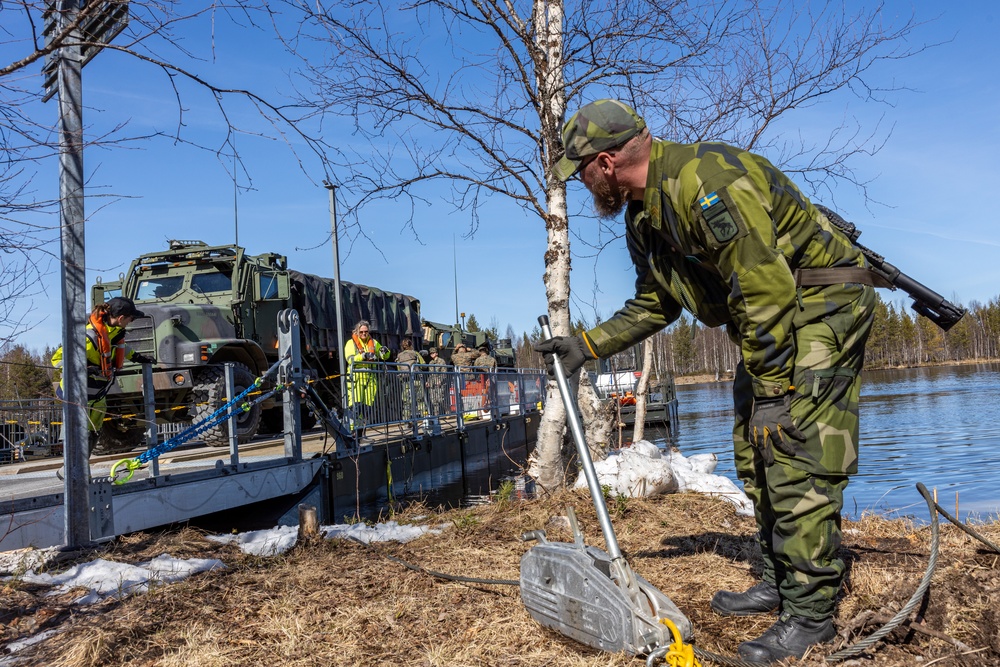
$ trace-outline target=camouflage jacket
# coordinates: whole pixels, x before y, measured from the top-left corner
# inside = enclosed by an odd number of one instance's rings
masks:
[[[469,351],[462,353],[454,353],[451,360],[453,365],[463,367],[472,365],[478,357],[478,352]]]
[[[625,349],[674,322],[684,308],[707,326],[726,325],[730,336],[739,345],[757,397],[781,395],[789,391],[793,359],[793,329],[804,324],[821,321],[859,298],[865,286],[855,283],[795,288],[795,269],[866,266],[863,254],[825,218],[786,176],[764,158],[721,143],[680,144],[653,139],[644,201],[631,201],[626,214],[626,241],[637,274],[635,295],[610,319],[586,333],[585,338],[597,355],[603,357]]]
[[[483,353],[476,358],[473,365],[477,367],[482,367],[490,369],[495,369],[497,364],[495,358],[489,354]]]

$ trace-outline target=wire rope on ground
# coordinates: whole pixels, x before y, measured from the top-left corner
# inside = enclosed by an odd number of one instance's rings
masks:
[[[827,656],[825,660],[829,662],[838,662],[857,655],[874,644],[905,621],[914,608],[918,605],[930,586],[931,579],[937,564],[939,543],[939,525],[936,504],[927,489],[921,482],[915,486],[927,503],[931,518],[931,549],[927,567],[919,585],[908,601],[898,613],[883,626],[864,639],[854,644]]]
[[[434,571],[411,563],[386,553],[367,543],[353,536],[349,536],[350,539],[368,548],[377,554],[410,570],[426,574],[436,578],[463,583],[468,583],[502,585],[520,586],[520,580],[494,579],[478,578],[455,575]]]
[[[826,662],[839,662],[858,655],[872,646],[904,622],[927,592],[939,557],[939,513],[958,527],[996,552],[1000,553],[1000,548],[952,516],[935,501],[923,483],[917,483],[916,488],[926,501],[931,518],[931,540],[929,560],[919,585],[902,609],[880,628],[865,638],[825,657]],[[351,539],[370,549],[379,555],[408,569],[446,580],[465,583],[520,586],[520,580],[489,579],[458,576],[427,569],[381,551],[353,537]],[[697,658],[728,667],[760,667],[761,663],[754,662],[718,654],[692,646],[693,653]],[[647,667],[652,667],[667,656],[672,646],[660,646],[647,657]],[[669,661],[672,666],[677,661]]]

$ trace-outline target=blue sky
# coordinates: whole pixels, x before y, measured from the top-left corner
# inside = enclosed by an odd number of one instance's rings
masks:
[[[935,22],[915,33],[920,42],[948,42],[907,60],[880,68],[876,80],[911,89],[890,96],[893,106],[865,103],[844,95],[792,116],[783,124],[787,133],[819,142],[847,116],[872,128],[879,117],[892,134],[879,154],[853,163],[860,177],[869,180],[872,199],[886,204],[867,207],[858,193],[843,187],[836,194],[839,212],[865,230],[861,241],[932,289],[965,303],[990,300],[1000,294],[1000,244],[993,195],[1000,180],[1000,136],[994,124],[1000,113],[998,10],[992,1],[889,3],[891,10]],[[546,236],[540,222],[498,198],[493,199],[474,238],[465,238],[469,222],[443,199],[429,202],[414,213],[421,243],[402,226],[407,213],[384,204],[364,218],[363,226],[377,247],[364,242],[341,248],[342,279],[417,296],[426,319],[451,322],[455,316],[454,252],[457,256],[459,307],[486,325],[496,322],[501,330],[530,331],[546,307],[542,275]],[[84,157],[89,183],[87,242],[88,285],[98,276],[113,280],[137,253],[161,249],[169,238],[200,239],[213,244],[231,243],[235,235],[234,188],[229,161],[190,146],[159,139],[124,148],[90,149]],[[317,165],[305,175],[283,141],[239,134],[236,141],[249,174],[239,173],[240,187],[253,186],[237,196],[239,240],[251,253],[279,252],[287,255],[291,268],[322,275],[333,276],[328,197]],[[173,131],[179,119],[164,75],[117,52],[100,53],[84,70],[85,123],[93,132],[127,120],[131,131]],[[218,84],[250,87],[264,96],[287,89],[286,70],[292,65],[262,31],[234,33],[218,30],[216,56],[198,71]],[[606,250],[598,260],[574,258],[574,318],[607,317],[632,294],[633,273],[622,241]],[[59,277],[57,270],[46,278],[46,297],[35,300],[35,327],[19,339],[35,349],[60,342]],[[223,124],[206,95],[185,96],[185,136],[221,143]],[[38,171],[36,188],[55,190],[59,178],[53,161]],[[587,205],[582,185],[570,184],[570,212]],[[330,143],[355,141],[347,129],[326,126]],[[192,45],[209,34],[207,23],[191,29]],[[236,106],[234,116],[253,126],[249,110]],[[574,218],[570,224],[580,229],[597,224],[592,219]],[[37,112],[54,119],[54,101]],[[883,298],[903,302],[901,295],[883,292]]]

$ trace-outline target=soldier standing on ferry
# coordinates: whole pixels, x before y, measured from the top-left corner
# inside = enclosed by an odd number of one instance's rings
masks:
[[[420,353],[412,349],[412,342],[408,339],[403,339],[400,345],[401,349],[396,358],[398,373],[397,373],[401,390],[400,395],[402,403],[402,413],[404,419],[410,419],[416,414],[423,412],[423,403],[420,396],[413,393],[413,379],[410,373],[414,364],[424,364],[424,360]],[[416,413],[414,413],[414,400],[418,403]]]

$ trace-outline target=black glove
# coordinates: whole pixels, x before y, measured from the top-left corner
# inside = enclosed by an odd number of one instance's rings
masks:
[[[750,443],[759,450],[767,466],[775,462],[771,445],[788,456],[798,455],[794,442],[805,442],[805,437],[794,424],[790,412],[791,395],[787,394],[778,398],[755,398],[749,426]]]
[[[554,376],[553,353],[558,354],[567,377],[574,376],[587,360],[596,358],[591,353],[581,336],[557,336],[548,340],[544,340],[534,344],[533,348],[543,354],[549,376]]]
[[[131,361],[136,363],[143,364],[150,364],[152,365],[156,363],[155,360],[142,354],[138,352],[134,352],[131,358]]]
[[[374,352],[364,352],[362,356],[363,360],[367,362],[373,362],[377,360]]]

